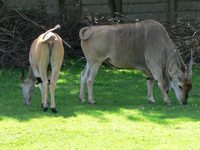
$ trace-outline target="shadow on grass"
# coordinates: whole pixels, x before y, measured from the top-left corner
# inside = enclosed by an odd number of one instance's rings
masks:
[[[200,121],[199,113],[200,109],[199,92],[199,78],[195,76],[193,82],[195,83],[187,106],[180,106],[172,93],[171,95],[173,103],[172,106],[167,106],[163,104],[162,97],[156,85],[155,90],[155,97],[157,101],[154,105],[150,105],[146,100],[146,81],[142,73],[137,71],[117,70],[108,69],[104,67],[100,70],[95,82],[94,88],[97,105],[92,106],[86,103],[80,103],[78,98],[80,73],[84,66],[80,64],[77,68],[61,72],[60,79],[57,86],[56,95],[56,104],[59,112],[57,114],[53,114],[49,109],[48,112],[43,112],[40,108],[40,93],[38,87],[36,89],[31,106],[27,107],[23,105],[21,90],[18,85],[19,81],[18,79],[19,71],[17,70],[5,70],[1,71],[1,78],[0,95],[0,120],[3,120],[7,118],[12,118],[21,121],[29,121],[30,119],[46,117],[65,117],[63,118],[75,117],[82,114],[91,116],[103,121],[109,121],[109,119],[105,117],[105,113],[114,114],[124,117],[130,121],[148,121],[160,124],[169,124],[169,120],[178,119],[197,121]],[[195,72],[198,72],[197,68]]]

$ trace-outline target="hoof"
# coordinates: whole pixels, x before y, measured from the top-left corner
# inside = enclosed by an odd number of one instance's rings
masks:
[[[152,101],[148,100],[148,103],[151,104],[155,104],[155,101]]]
[[[57,112],[56,108],[51,108],[51,110],[53,113],[57,113],[58,111]]]
[[[172,103],[171,101],[165,101],[165,103],[164,101],[165,105],[169,106],[173,104]]]
[[[41,103],[41,108],[44,108],[44,103]]]
[[[182,102],[182,105],[187,105],[187,102]]]
[[[153,97],[148,99],[149,104],[154,104],[155,102],[154,98]]]
[[[43,107],[43,111],[46,112],[48,109],[48,107]]]
[[[94,101],[89,101],[88,103],[91,105],[93,105],[98,104]]]
[[[41,107],[42,109],[47,108],[48,110],[49,102],[47,102],[46,107],[44,103],[41,103]]]
[[[83,98],[79,97],[79,99],[81,103],[85,102],[85,100]]]

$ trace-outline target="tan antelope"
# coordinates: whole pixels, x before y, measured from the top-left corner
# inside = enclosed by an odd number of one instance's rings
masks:
[[[60,25],[56,25],[54,28],[47,31],[43,34],[42,34],[36,39],[34,41],[31,46],[29,55],[30,69],[29,67],[28,77],[25,81],[23,75],[23,81],[22,85],[21,85],[25,104],[28,105],[31,103],[31,98],[33,94],[34,89],[36,82],[38,83],[41,91],[42,101],[42,107],[44,111],[47,111],[48,107],[48,90],[49,88],[51,99],[51,109],[53,113],[57,113],[55,102],[55,90],[57,81],[59,77],[59,74],[60,70],[63,60],[64,53],[64,49],[61,37],[55,33],[51,32],[53,31],[60,28]]]
[[[153,20],[147,20],[131,24],[107,25],[85,27],[80,30],[79,34],[81,41],[81,46],[85,56],[87,60],[86,66],[82,73],[81,79],[80,96],[80,100],[84,101],[86,86],[88,86],[88,99],[89,103],[94,104],[95,102],[93,95],[93,85],[95,77],[102,62],[106,62],[113,66],[117,68],[134,69],[140,70],[147,75],[147,82],[148,92],[147,97],[150,104],[155,102],[153,94],[153,90],[154,80],[156,80],[163,96],[164,102],[167,104],[172,104],[168,94],[170,87],[174,90],[177,98],[181,104],[187,104],[188,94],[192,86],[191,80],[192,78],[192,69],[193,61],[192,56],[189,65],[186,66],[182,60],[179,54],[176,50],[174,45],[163,25]]]

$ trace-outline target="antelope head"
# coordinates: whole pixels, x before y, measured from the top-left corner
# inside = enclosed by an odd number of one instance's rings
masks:
[[[193,56],[193,52],[191,52],[191,56],[190,61],[188,65],[184,65],[180,68],[182,69],[177,69],[179,70],[176,75],[175,79],[171,81],[171,86],[175,92],[177,98],[180,103],[180,104],[185,105],[187,104],[187,100],[188,98],[189,92],[192,88],[192,67],[194,63]]]
[[[20,78],[22,82],[20,85],[20,86],[22,90],[24,100],[24,104],[26,105],[30,105],[32,96],[34,92],[35,85],[35,81],[32,70],[33,69],[29,68],[28,78],[26,80],[25,78],[24,71],[23,69],[20,77]]]

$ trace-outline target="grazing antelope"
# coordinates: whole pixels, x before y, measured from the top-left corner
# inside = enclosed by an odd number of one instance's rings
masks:
[[[88,86],[88,99],[89,103],[93,104],[95,103],[93,95],[93,86],[94,80],[100,66],[104,61],[108,63],[117,68],[133,69],[137,69],[143,71],[143,73],[147,75],[147,82],[148,92],[147,97],[150,104],[155,102],[153,94],[153,90],[154,80],[156,80],[163,96],[164,102],[167,104],[172,104],[168,94],[170,87],[175,91],[176,96],[180,103],[184,105],[187,104],[188,94],[192,86],[191,80],[192,78],[192,69],[193,61],[192,56],[188,66],[185,65],[181,58],[179,54],[176,50],[174,45],[163,25],[153,20],[147,20],[131,24],[107,25],[93,26],[89,27],[85,27],[80,30],[79,34],[81,41],[81,46],[85,56],[87,60],[86,66],[82,73],[81,79],[80,96],[80,100],[84,101],[86,86]]]
[[[42,107],[44,111],[48,111],[48,90],[49,88],[51,99],[51,109],[53,113],[57,113],[55,102],[55,90],[57,81],[59,77],[59,74],[63,59],[64,53],[64,49],[61,37],[55,33],[51,32],[53,31],[60,28],[60,25],[56,25],[55,27],[47,31],[43,34],[42,34],[36,39],[34,41],[31,46],[29,55],[30,69],[29,67],[28,77],[25,81],[24,78],[24,74],[22,78],[23,79],[23,83],[21,85],[25,104],[28,105],[31,103],[31,98],[33,94],[34,88],[36,83],[38,83],[41,91],[42,101]]]

